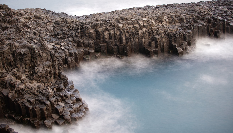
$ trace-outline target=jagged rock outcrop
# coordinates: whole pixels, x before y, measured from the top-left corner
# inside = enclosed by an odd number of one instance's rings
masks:
[[[15,132],[14,129],[10,128],[9,125],[4,124],[0,124],[0,132],[3,133],[17,133],[19,132]]]
[[[171,4],[165,5],[140,7],[114,11],[105,13],[99,13],[81,17],[71,16],[64,13],[57,13],[43,9],[26,9],[14,10],[5,5],[0,5],[0,107],[0,115],[9,117],[21,123],[30,124],[36,127],[44,125],[51,129],[53,122],[61,125],[83,117],[88,108],[86,103],[81,98],[78,91],[62,72],[63,70],[77,68],[81,60],[89,60],[97,58],[107,55],[121,57],[139,53],[150,56],[159,55],[163,53],[182,55],[187,52],[195,43],[195,38],[205,36],[215,37],[219,38],[223,34],[233,34],[233,1],[229,0],[218,0],[205,2],[178,4]]]
[[[53,123],[56,123],[60,125],[71,122],[71,120],[76,120],[83,117],[88,108],[86,103],[81,98],[77,89],[75,89],[72,81],[68,81],[67,77],[61,72],[65,61],[69,62],[69,59],[73,57],[74,50],[67,51],[66,56],[64,55],[65,53],[58,50],[50,50],[49,45],[45,44],[49,41],[44,38],[43,34],[47,34],[46,30],[39,26],[35,21],[41,17],[36,14],[31,15],[21,15],[19,11],[13,11],[5,5],[1,5],[0,8],[2,16],[0,22],[1,26],[0,49],[0,60],[1,58],[0,67],[0,112],[9,118],[12,118],[20,123],[29,124],[37,128],[44,124],[46,127],[51,128]],[[34,16],[33,21],[28,21],[27,18]],[[35,23],[35,25],[30,25],[30,23]]]

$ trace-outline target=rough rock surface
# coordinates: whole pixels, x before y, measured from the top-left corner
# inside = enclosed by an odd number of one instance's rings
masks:
[[[182,55],[188,51],[190,47],[194,46],[196,37],[208,36],[219,38],[222,34],[233,33],[233,0],[216,0],[214,1],[191,3],[138,7],[104,13],[93,14],[86,16],[70,16],[64,13],[57,13],[43,9],[25,9],[15,10],[11,9],[6,5],[0,5],[0,117],[6,117],[11,118],[21,123],[30,124],[37,128],[41,125],[51,128],[53,123],[61,125],[83,117],[88,109],[87,105],[80,96],[78,90],[74,88],[72,81],[68,81],[67,77],[61,71],[75,68],[79,66],[80,61],[94,59],[104,55],[108,55],[120,57],[129,56],[135,53],[140,53],[150,56],[159,55],[163,53]]]
[[[13,130],[15,129],[10,128],[8,125],[4,124],[0,124],[0,133],[18,133]]]
[[[73,120],[76,120],[83,117],[88,108],[87,104],[81,98],[77,89],[75,89],[72,81],[68,81],[67,77],[62,72],[62,68],[75,58],[75,49],[64,50],[55,48],[49,49],[50,41],[60,45],[61,40],[56,39],[53,30],[49,33],[48,29],[55,27],[55,22],[49,19],[46,19],[46,16],[42,17],[41,14],[43,13],[41,9],[35,9],[13,10],[4,5],[0,5],[0,45],[1,43],[0,52],[0,109],[1,115],[11,118],[21,123],[29,124],[37,128],[44,124],[46,127],[51,128],[53,123],[62,124],[69,123]],[[49,23],[53,23],[51,27]]]

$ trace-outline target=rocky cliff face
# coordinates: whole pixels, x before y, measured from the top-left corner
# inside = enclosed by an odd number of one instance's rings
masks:
[[[0,108],[1,114],[14,119],[21,123],[30,124],[35,127],[39,127],[41,125],[46,125],[49,129],[55,121],[59,125],[72,122],[70,120],[76,120],[83,117],[88,108],[86,103],[82,99],[79,94],[78,90],[74,88],[72,81],[68,81],[67,77],[62,73],[62,69],[66,61],[68,64],[69,58],[74,57],[74,53],[70,52],[66,53],[60,49],[50,49],[48,44],[47,39],[53,39],[53,37],[48,37],[51,33],[47,31],[42,23],[45,21],[37,14],[32,12],[34,10],[15,11],[11,10],[5,5],[0,5],[1,16],[0,24],[1,26],[1,43],[0,56],[1,60],[0,65]],[[55,42],[59,44],[59,41]]]
[[[0,83],[0,115],[15,119],[21,123],[30,124],[36,127],[43,125],[51,128],[53,123],[61,125],[83,117],[88,108],[86,103],[81,98],[78,91],[62,72],[63,70],[75,68],[79,66],[80,61],[94,59],[104,55],[108,55],[121,57],[139,53],[150,56],[159,55],[162,53],[181,55],[187,52],[189,48],[195,44],[195,38],[204,36],[217,37],[226,33],[233,33],[233,1],[229,0],[218,0],[213,1],[183,4],[173,4],[157,6],[147,6],[140,8],[133,8],[114,11],[106,13],[101,13],[78,17],[74,16],[70,16],[64,13],[56,13],[43,9],[30,9],[14,10],[5,5],[0,5]]]

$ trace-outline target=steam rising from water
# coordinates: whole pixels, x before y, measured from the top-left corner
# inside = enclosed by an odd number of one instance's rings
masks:
[[[90,111],[83,119],[72,125],[60,127],[56,126],[51,130],[34,130],[30,128],[18,125],[12,125],[15,131],[27,133],[32,132],[40,133],[44,132],[61,133],[100,133],[104,132],[109,133],[130,133],[139,132],[152,133],[156,132],[163,133],[174,132],[181,133],[179,132],[199,133],[203,132],[208,133],[221,132],[228,133],[233,132],[232,124],[233,122],[233,88],[233,72],[232,68],[233,62],[233,38],[227,37],[228,38],[219,40],[207,38],[198,39],[196,49],[189,54],[182,57],[171,57],[159,59],[158,57],[150,58],[138,55],[120,60],[115,58],[100,59],[89,62],[83,62],[79,70],[66,73],[69,79],[74,81],[75,86],[80,92],[81,96],[89,105]]]
[[[197,61],[206,61],[214,59],[215,60],[223,60],[221,59],[228,60],[232,60],[233,58],[233,48],[232,46],[233,38],[227,35],[225,39],[202,38],[198,39],[197,40],[196,44],[197,42],[196,48],[193,53],[190,54],[186,56],[184,56],[184,58],[189,59],[194,59]]]

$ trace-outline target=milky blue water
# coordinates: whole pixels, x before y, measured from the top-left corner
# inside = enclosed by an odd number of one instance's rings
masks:
[[[196,133],[217,133],[221,132],[228,133],[233,133],[233,108],[232,104],[233,100],[233,77],[232,73],[227,73],[232,71],[233,62],[230,62],[218,60],[213,60],[204,62],[196,62],[191,60],[177,59],[173,60],[169,59],[163,62],[152,62],[153,67],[151,71],[146,71],[142,73],[134,75],[130,75],[126,71],[133,71],[129,68],[125,68],[126,70],[122,72],[120,70],[114,75],[106,80],[105,82],[98,84],[102,90],[120,99],[134,105],[132,108],[132,114],[134,114],[138,125],[135,132],[139,133],[143,132],[150,133],[158,132],[163,133],[179,133],[183,132]]]
[[[51,130],[47,131],[41,129],[33,132],[76,133],[76,132],[83,133],[152,133],[233,133],[233,41],[232,37],[226,37],[226,39],[218,40],[206,38],[198,39],[195,50],[182,57],[172,57],[174,56],[147,58],[143,56],[137,55],[127,58],[121,59],[111,58],[101,59],[89,62],[83,62],[79,70],[72,71],[66,73],[69,79],[74,81],[75,86],[80,92],[82,98],[88,103],[90,110],[88,114],[81,120],[69,126],[55,127]],[[19,126],[13,126],[16,131],[31,132],[32,129]]]

